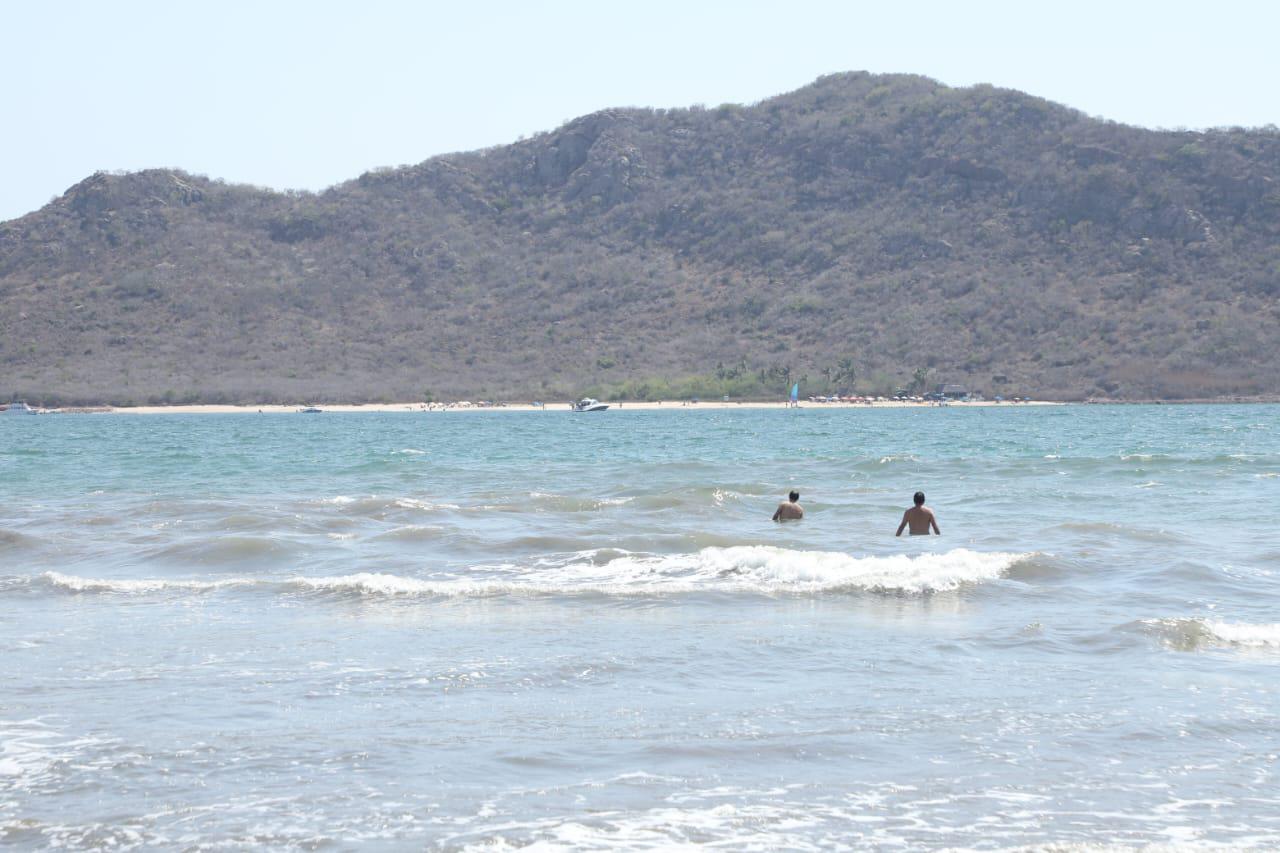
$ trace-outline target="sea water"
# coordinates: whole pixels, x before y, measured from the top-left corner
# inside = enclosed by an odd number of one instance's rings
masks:
[[[1280,409],[1269,406],[1003,406],[987,408],[725,410],[267,415],[56,416],[0,419],[0,844],[21,848],[348,849],[665,848],[706,844],[728,849],[871,849],[1280,845]],[[925,490],[943,531],[940,537],[893,536],[915,490]],[[800,490],[805,520],[779,526],[768,518],[791,488]]]

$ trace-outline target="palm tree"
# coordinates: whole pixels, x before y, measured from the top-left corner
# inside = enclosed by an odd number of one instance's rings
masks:
[[[927,389],[929,368],[920,367],[915,370],[910,387],[913,392],[917,394],[921,394]]]
[[[856,380],[857,373],[854,361],[851,357],[844,357],[839,360],[835,373],[835,381],[837,385],[843,387],[847,390],[851,390]]]

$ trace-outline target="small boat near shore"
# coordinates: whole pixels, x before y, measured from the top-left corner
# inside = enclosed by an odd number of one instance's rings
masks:
[[[299,413],[310,414],[322,413],[324,411],[318,407],[312,406],[307,406],[299,410]]]
[[[595,412],[604,411],[610,408],[608,404],[600,402],[593,398],[584,398],[573,405],[572,411],[577,412]]]
[[[24,402],[10,402],[3,411],[4,415],[33,415],[37,414],[37,410],[29,406]]]

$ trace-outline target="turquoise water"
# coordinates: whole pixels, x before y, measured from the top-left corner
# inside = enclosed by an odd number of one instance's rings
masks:
[[[1271,848],[1280,843],[1280,610],[1277,606],[1280,409],[1263,405],[943,409],[409,413],[405,414],[0,417],[0,844],[40,847],[464,849],[525,846],[655,848],[706,843],[734,849],[1107,847],[1166,843]],[[898,539],[892,535],[913,490],[924,489],[944,535]],[[806,519],[782,526],[767,520],[789,488],[799,489]]]

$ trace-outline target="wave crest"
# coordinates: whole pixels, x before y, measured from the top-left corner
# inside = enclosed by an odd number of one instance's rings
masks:
[[[282,593],[320,593],[367,596],[614,595],[618,596],[711,593],[783,595],[854,591],[919,595],[942,592],[997,579],[1031,554],[983,553],[960,548],[943,553],[860,557],[838,552],[807,551],[758,546],[706,547],[695,553],[668,555],[639,554],[612,548],[578,552],[557,558],[540,559],[531,564],[476,567],[445,577],[426,578],[367,572],[334,576],[299,576],[278,580],[235,578],[218,580],[96,579],[46,572],[40,580],[60,590],[78,593],[141,594],[171,592],[201,593],[237,587],[265,588]]]
[[[1193,650],[1209,646],[1220,646],[1262,649],[1280,649],[1280,623],[1235,623],[1199,618],[1144,619],[1140,624],[1145,632],[1152,634],[1171,647],[1182,650]]]
[[[297,578],[291,583],[305,590],[378,595],[431,595],[562,594],[653,595],[707,592],[771,594],[805,594],[848,591],[914,594],[943,592],[996,579],[1030,554],[973,552],[964,548],[938,554],[859,557],[837,552],[799,551],[768,546],[707,547],[694,554],[647,555],[608,550],[579,552],[559,561],[540,561],[532,568],[505,566],[492,569],[490,577],[424,580],[385,574],[364,573],[324,578]]]
[[[40,578],[45,584],[66,592],[81,593],[106,593],[141,594],[171,591],[204,592],[240,586],[254,585],[258,581],[238,578],[214,581],[147,579],[109,579],[87,578],[50,571],[42,574]]]
[[[768,546],[737,546],[725,548],[705,548],[697,555],[700,569],[713,569],[719,578],[739,578],[748,585],[768,592],[862,590],[880,592],[924,593],[945,591],[1000,578],[1012,565],[1032,555],[1012,553],[985,553],[962,549],[926,554],[857,557],[839,552],[798,551]]]
[[[35,537],[13,530],[0,528],[0,551],[11,549],[24,549],[35,548],[40,544],[40,540]]]

